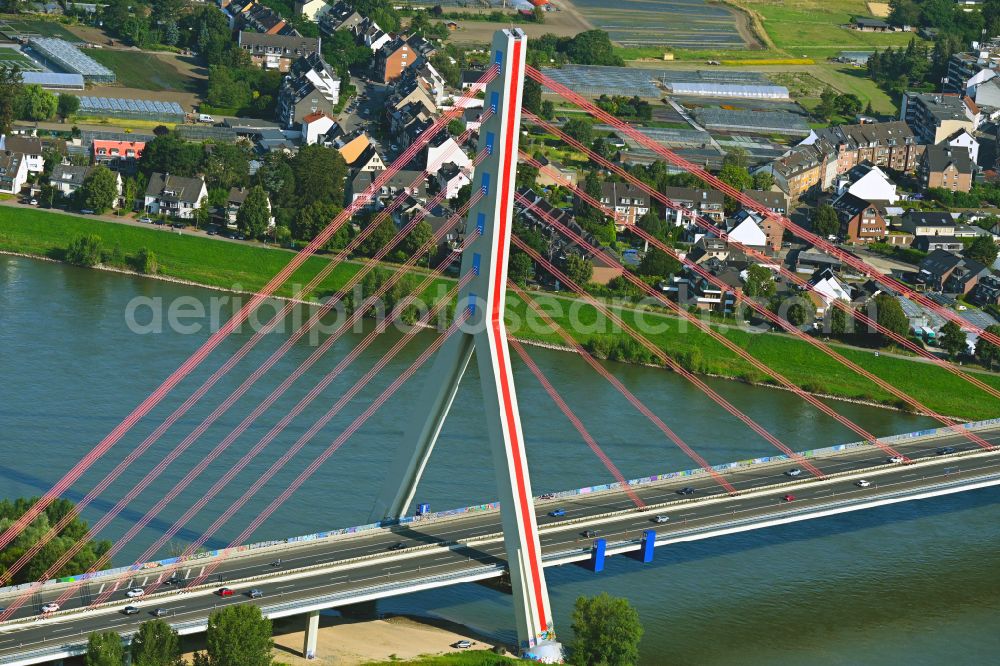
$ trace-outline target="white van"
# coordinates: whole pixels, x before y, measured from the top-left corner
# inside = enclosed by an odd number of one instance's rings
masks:
[[[214,124],[215,122],[214,118],[210,115],[206,114],[199,114],[198,118],[198,122],[203,123]]]

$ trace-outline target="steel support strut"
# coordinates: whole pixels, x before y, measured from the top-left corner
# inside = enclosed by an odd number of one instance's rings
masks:
[[[390,465],[374,509],[375,518],[400,518],[408,513],[417,486],[452,403],[461,380],[475,350],[484,396],[484,415],[493,456],[521,650],[523,655],[548,660],[561,660],[561,647],[555,640],[543,568],[524,443],[504,323],[507,264],[512,225],[521,105],[527,43],[523,32],[516,28],[496,32],[492,46],[493,64],[499,67],[499,75],[487,86],[484,103],[494,111],[480,128],[478,150],[488,154],[477,168],[473,183],[482,189],[484,196],[469,212],[467,232],[480,234],[463,253],[461,275],[473,275],[460,293],[459,307],[469,305],[472,314],[458,335],[454,335],[440,351],[431,370],[427,389],[417,401],[415,418]]]

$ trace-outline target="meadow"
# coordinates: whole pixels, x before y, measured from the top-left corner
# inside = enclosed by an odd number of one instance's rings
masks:
[[[154,91],[166,90],[196,93],[201,91],[201,80],[193,77],[177,68],[168,60],[169,56],[161,56],[156,54],[104,49],[88,49],[87,54],[116,73],[116,83],[126,87]]]

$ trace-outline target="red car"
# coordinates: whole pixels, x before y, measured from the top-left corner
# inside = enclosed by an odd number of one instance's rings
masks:
[[[797,498],[793,495],[791,494],[787,494],[782,497],[783,502],[790,502],[795,500]]]
[[[218,589],[217,593],[222,597],[234,596],[234,590],[226,587]]]

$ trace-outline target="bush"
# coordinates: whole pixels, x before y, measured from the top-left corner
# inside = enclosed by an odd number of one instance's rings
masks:
[[[93,267],[100,263],[102,259],[102,241],[99,235],[93,234],[78,237],[71,242],[66,251],[65,256],[66,261],[75,265],[87,267]]]

